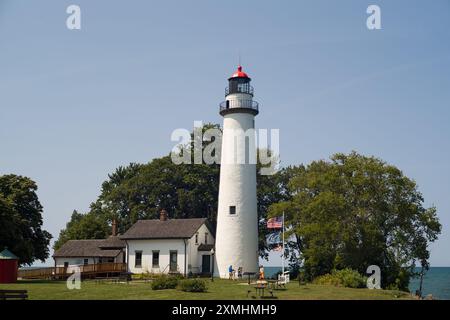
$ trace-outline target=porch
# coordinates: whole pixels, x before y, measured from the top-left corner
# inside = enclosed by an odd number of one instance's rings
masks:
[[[79,267],[81,274],[81,278],[94,278],[104,276],[108,277],[111,276],[116,276],[127,271],[127,267],[126,263],[101,263],[99,264],[89,264],[77,266],[61,267],[49,267],[32,269],[20,270],[18,272],[18,278],[25,279],[65,279],[72,275],[75,270],[75,267]]]

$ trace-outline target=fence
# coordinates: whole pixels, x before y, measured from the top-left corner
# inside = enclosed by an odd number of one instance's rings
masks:
[[[69,276],[75,271],[73,266],[68,267],[50,267],[33,269],[23,270],[19,270],[18,277],[24,279],[52,279],[65,278]],[[82,276],[95,276],[98,274],[115,274],[124,272],[128,271],[125,263],[102,263],[100,264],[93,264],[81,265],[79,266]]]

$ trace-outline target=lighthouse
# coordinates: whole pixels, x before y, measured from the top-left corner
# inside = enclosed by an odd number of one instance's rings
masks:
[[[258,272],[258,224],[256,178],[256,152],[254,127],[255,129],[255,117],[258,113],[258,103],[253,100],[253,88],[250,84],[251,80],[239,65],[237,70],[228,80],[229,84],[225,91],[225,100],[220,105],[220,114],[223,118],[223,125],[218,206],[215,259],[215,270],[214,275],[227,279],[230,265],[235,271],[242,267],[242,272]]]

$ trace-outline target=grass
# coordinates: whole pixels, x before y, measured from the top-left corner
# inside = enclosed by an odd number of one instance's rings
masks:
[[[29,299],[50,300],[54,299],[61,300],[70,299],[101,300],[114,299],[112,300],[131,299],[135,300],[148,299],[152,300],[163,299],[175,300],[179,299],[196,300],[223,300],[227,299],[234,300],[254,299],[255,291],[253,287],[241,282],[227,280],[215,279],[215,281],[206,280],[208,284],[208,292],[202,293],[183,292],[175,289],[159,290],[152,290],[150,282],[134,281],[127,284],[115,283],[97,283],[93,281],[83,281],[80,290],[68,290],[64,281],[23,280],[13,284],[0,284],[0,289],[23,289],[28,290]],[[408,293],[396,291],[382,290],[356,289],[310,284],[299,286],[298,282],[290,282],[285,290],[274,290],[275,299],[298,300],[321,300],[325,299],[354,300],[380,300],[403,299],[412,299]],[[252,291],[247,299],[247,290]]]

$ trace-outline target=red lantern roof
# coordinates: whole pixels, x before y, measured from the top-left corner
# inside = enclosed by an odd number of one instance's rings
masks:
[[[235,78],[239,77],[244,78],[249,78],[247,74],[246,73],[242,71],[242,66],[239,65],[236,72],[231,76],[231,78]]]

